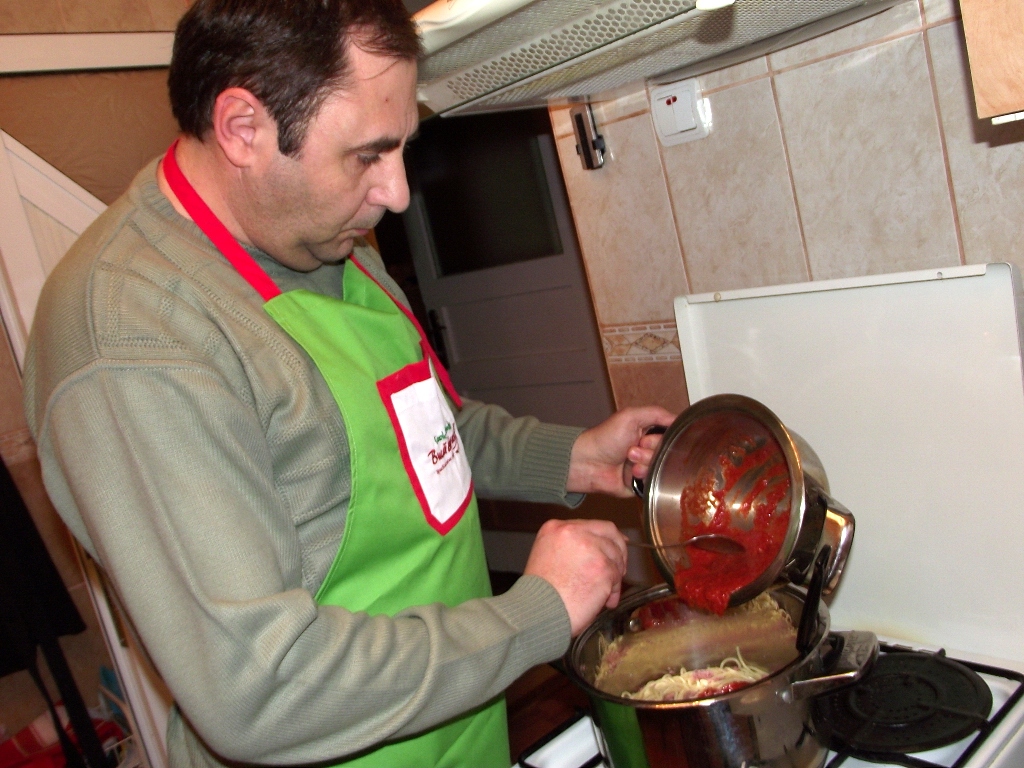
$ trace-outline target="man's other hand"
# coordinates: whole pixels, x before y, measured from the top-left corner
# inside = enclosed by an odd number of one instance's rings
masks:
[[[523,573],[541,576],[554,587],[564,602],[570,618],[572,636],[579,634],[605,607],[612,608],[618,604],[627,559],[626,538],[613,523],[602,520],[549,520],[540,528]]]
[[[625,498],[631,495],[632,477],[645,478],[657,447],[661,441],[661,434],[645,435],[646,430],[653,426],[669,427],[675,418],[669,411],[657,406],[622,409],[602,423],[582,433],[573,445],[566,488],[569,492],[586,493],[597,492]]]

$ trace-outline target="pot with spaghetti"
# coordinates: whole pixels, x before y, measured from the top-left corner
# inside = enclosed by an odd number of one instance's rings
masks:
[[[753,765],[766,768],[818,768],[826,758],[828,735],[812,714],[812,702],[821,695],[857,681],[867,671],[877,654],[877,638],[866,632],[830,632],[828,608],[820,603],[812,641],[803,654],[797,651],[796,638],[805,595],[804,589],[790,585],[778,587],[720,615],[686,606],[666,583],[626,597],[615,610],[606,611],[574,640],[565,659],[568,674],[590,697],[594,717],[601,730],[606,761],[615,768],[740,768]]]
[[[606,693],[630,699],[648,701],[690,701],[727,693],[760,681],[797,658],[796,631],[790,615],[781,608],[772,595],[763,594],[744,605],[728,610],[721,616],[690,608],[674,596],[641,606],[632,613],[629,626],[633,628],[611,641],[603,652],[592,684]]]

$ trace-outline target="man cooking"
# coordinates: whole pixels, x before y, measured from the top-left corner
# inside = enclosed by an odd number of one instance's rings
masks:
[[[513,418],[499,408],[459,399],[398,289],[363,238],[386,210],[402,211],[410,200],[401,153],[416,128],[416,29],[398,0],[197,0],[178,26],[169,78],[171,102],[183,136],[83,235],[48,280],[39,303],[26,364],[26,406],[51,498],[74,534],[105,569],[147,651],[176,698],[167,736],[171,765],[342,763],[361,766],[509,766],[502,690],[531,666],[557,658],[603,607],[616,605],[626,560],[625,538],[605,521],[550,521],[540,530],[522,578],[503,596],[490,597],[475,495],[573,503],[588,491],[627,496],[629,475],[645,476],[658,437],[642,437],[647,427],[673,421],[663,408],[628,409],[587,431]]]

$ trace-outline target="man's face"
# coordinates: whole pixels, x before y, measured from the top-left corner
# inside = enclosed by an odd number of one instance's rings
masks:
[[[409,205],[409,192],[403,160],[404,146],[419,124],[415,96],[416,64],[410,61],[370,54],[353,44],[349,46],[351,82],[328,97],[310,125],[300,152],[293,157],[283,155],[274,147],[268,147],[260,164],[242,178],[242,196],[237,211],[248,240],[290,268],[308,272],[326,263],[337,263],[351,252],[354,239],[373,228],[386,210],[401,212]]]

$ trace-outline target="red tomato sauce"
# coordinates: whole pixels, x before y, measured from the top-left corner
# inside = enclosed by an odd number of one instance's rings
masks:
[[[662,626],[673,626],[685,623],[694,612],[681,602],[678,597],[672,597],[645,604],[635,611],[635,617],[639,622],[642,629],[647,630]]]
[[[683,529],[690,536],[713,533],[729,536],[743,545],[746,551],[738,554],[715,553],[690,546],[677,565],[674,580],[677,594],[687,605],[721,615],[726,609],[733,592],[753,581],[764,572],[776,557],[784,541],[789,525],[789,504],[778,506],[790,491],[788,467],[780,448],[772,439],[750,452],[741,450],[723,453],[718,460],[718,467],[706,467],[694,483],[683,490],[681,502]],[[748,493],[738,501],[729,493],[742,476],[757,467],[764,467]],[[730,500],[732,508],[726,505],[726,497]]]
[[[750,683],[740,681],[736,681],[716,687],[707,689],[702,693],[701,698],[707,698],[717,696],[747,687]]]

